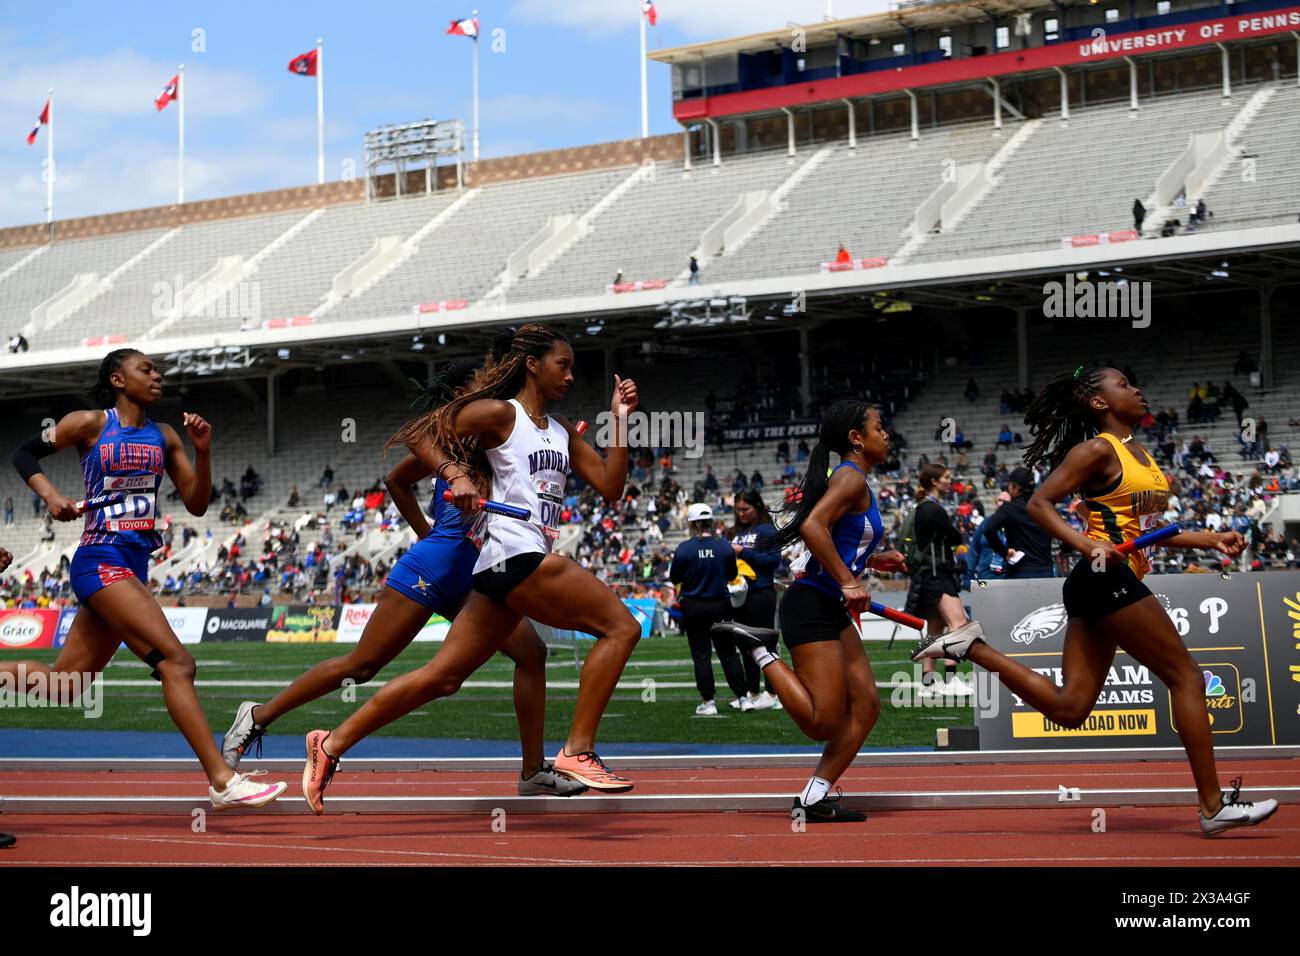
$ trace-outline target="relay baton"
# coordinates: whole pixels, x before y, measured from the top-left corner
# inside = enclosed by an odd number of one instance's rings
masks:
[[[92,497],[78,502],[76,506],[79,513],[84,513],[88,511],[100,510],[125,501],[126,496],[125,492],[113,492]]]
[[[1116,550],[1125,555],[1130,554],[1137,550],[1146,548],[1180,533],[1181,529],[1178,524],[1174,523],[1146,533],[1131,541],[1118,545]]]
[[[876,602],[872,601],[869,606],[871,613],[919,631],[925,629],[927,623],[922,619]]]
[[[524,520],[530,520],[531,514],[529,509],[483,498],[479,498],[480,508],[489,513]],[[445,490],[443,496],[444,500],[451,502],[455,498],[450,490]]]
[[[580,436],[584,435],[588,428],[588,424],[585,420],[581,420],[575,424],[575,432]]]

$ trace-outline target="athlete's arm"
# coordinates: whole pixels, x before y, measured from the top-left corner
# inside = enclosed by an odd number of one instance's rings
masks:
[[[430,475],[433,471],[427,465],[413,454],[409,453],[385,476],[385,484],[394,503],[405,520],[419,538],[425,537],[431,529],[427,518],[414,493],[414,486]]]
[[[445,469],[443,477],[453,494],[453,505],[466,514],[474,514],[481,510],[480,504],[481,496],[477,487],[466,475],[463,467],[457,463]],[[413,479],[411,484],[430,474],[438,474],[446,463],[455,460],[435,444],[430,436],[426,435],[418,441],[407,445],[409,451],[427,470]],[[403,507],[399,501],[399,511]]]
[[[107,415],[101,410],[84,410],[69,413],[51,428],[24,443],[13,455],[13,464],[30,488],[44,500],[51,515],[57,521],[71,521],[80,516],[75,501],[61,494],[41,469],[39,459],[69,447],[83,451],[90,446],[102,430]]]
[[[469,403],[460,409],[455,418],[454,425],[456,435],[462,439],[475,435],[481,435],[483,447],[496,447],[508,439],[513,428],[515,417],[515,408],[509,402],[493,399],[481,399]]]
[[[1230,557],[1235,557],[1241,554],[1247,544],[1246,538],[1239,532],[1184,531],[1163,541],[1161,546],[1194,549],[1219,551]]]
[[[191,515],[200,516],[205,514],[211,499],[210,445],[212,434],[211,426],[199,414],[183,413],[183,425],[194,447],[195,459],[192,465],[179,436],[173,427],[165,423],[159,425],[165,439],[166,455],[166,470]]]
[[[997,533],[1006,523],[1009,516],[1009,510],[1007,505],[1002,505],[989,517],[984,521],[975,533],[977,537],[983,537],[989,548],[1001,557],[1007,557],[1010,549],[1008,545],[1003,543]]]
[[[1114,452],[1110,444],[1102,438],[1095,438],[1073,447],[1060,465],[1052,471],[1034,493],[1027,507],[1029,513],[1039,525],[1063,543],[1088,556],[1100,550],[1108,567],[1116,566],[1126,560],[1113,542],[1092,539],[1071,527],[1057,512],[1055,505],[1077,489],[1104,484],[1111,465],[1116,464]]]
[[[555,416],[569,435],[570,463],[572,470],[595,489],[608,502],[621,497],[625,488],[628,468],[627,418],[640,403],[635,383],[629,379],[623,379],[616,375],[614,392],[611,404],[611,419],[615,424],[613,439],[603,459],[592,447],[588,446],[570,422],[562,416]]]
[[[833,473],[826,492],[816,504],[800,528],[800,534],[808,549],[828,574],[841,586],[847,607],[850,611],[859,612],[867,609],[870,602],[870,596],[864,585],[858,580],[844,563],[834,546],[830,530],[834,523],[851,509],[861,498],[863,488],[860,475],[847,468]]]

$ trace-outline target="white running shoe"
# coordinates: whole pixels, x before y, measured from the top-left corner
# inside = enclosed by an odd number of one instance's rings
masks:
[[[775,696],[765,691],[752,696],[752,710],[768,710],[775,709],[779,702]]]
[[[1201,828],[1205,836],[1211,836],[1236,827],[1250,825],[1258,825],[1273,815],[1278,807],[1277,800],[1270,799],[1254,802],[1240,800],[1241,777],[1237,777],[1232,782],[1233,789],[1231,793],[1225,792],[1222,797],[1222,808],[1212,817],[1207,818],[1202,811],[1198,814]]]
[[[950,695],[962,698],[970,696],[973,692],[970,684],[966,681],[962,675],[958,673],[954,673],[948,680],[945,688],[945,692]]]
[[[958,628],[941,635],[935,635],[922,639],[910,658],[914,663],[927,658],[936,659],[964,660],[972,644],[983,637],[982,628],[978,621],[972,621]]]
[[[235,774],[222,792],[209,787],[209,797],[214,810],[221,811],[243,807],[254,808],[261,807],[273,801],[285,792],[288,786],[284,782],[263,783],[252,778],[263,775],[266,771],[254,771],[247,774]]]
[[[754,709],[754,700],[749,694],[736,700],[733,705],[743,712],[747,712]]]
[[[232,725],[225,735],[222,748],[222,755],[230,769],[236,770],[242,758],[256,744],[257,756],[261,757],[261,741],[266,729],[254,721],[252,713],[258,702],[246,701],[239,706]]]
[[[584,793],[588,788],[585,784],[556,773],[553,764],[544,763],[539,771],[526,779],[521,776],[518,785],[519,796],[544,795],[567,797]]]
[[[715,701],[710,700],[702,703],[696,707],[695,712],[696,716],[717,716],[718,713]]]

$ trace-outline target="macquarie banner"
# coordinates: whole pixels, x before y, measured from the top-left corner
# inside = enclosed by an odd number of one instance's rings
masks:
[[[268,628],[266,640],[272,643],[334,643],[337,639],[340,607],[333,605],[277,605],[272,608],[271,622]]]
[[[375,609],[376,604],[352,604],[341,607],[338,620],[336,640],[340,643],[357,643]],[[444,640],[450,628],[450,622],[439,614],[433,613],[414,640],[418,642],[440,641]]]
[[[1222,575],[1216,574],[1149,575],[1145,581],[1162,605],[1200,668],[1205,684],[1205,703],[1216,742],[1222,746],[1300,744],[1300,572]],[[997,700],[977,702],[981,749],[1118,748],[1180,746],[1168,691],[1149,668],[1119,649],[1092,713],[1081,729],[1056,726],[1013,694],[998,680],[989,681]],[[1061,684],[1061,655],[1066,632],[1066,615],[1061,600],[1062,578],[1024,581],[996,581],[972,594],[973,611],[992,647]]]
[[[262,642],[266,639],[272,615],[272,607],[262,608],[241,608],[207,609],[202,638],[202,643],[217,642]]]
[[[0,609],[0,650],[5,650],[54,647],[61,610],[32,608],[33,609]]]

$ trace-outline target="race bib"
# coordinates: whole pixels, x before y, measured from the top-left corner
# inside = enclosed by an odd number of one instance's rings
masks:
[[[539,517],[543,534],[551,542],[558,541],[564,490],[563,483],[537,477],[533,482],[539,505]]]
[[[155,527],[157,513],[154,475],[134,476],[105,476],[103,483],[103,493],[125,492],[125,499],[104,509],[104,529],[110,531],[152,531]]]

